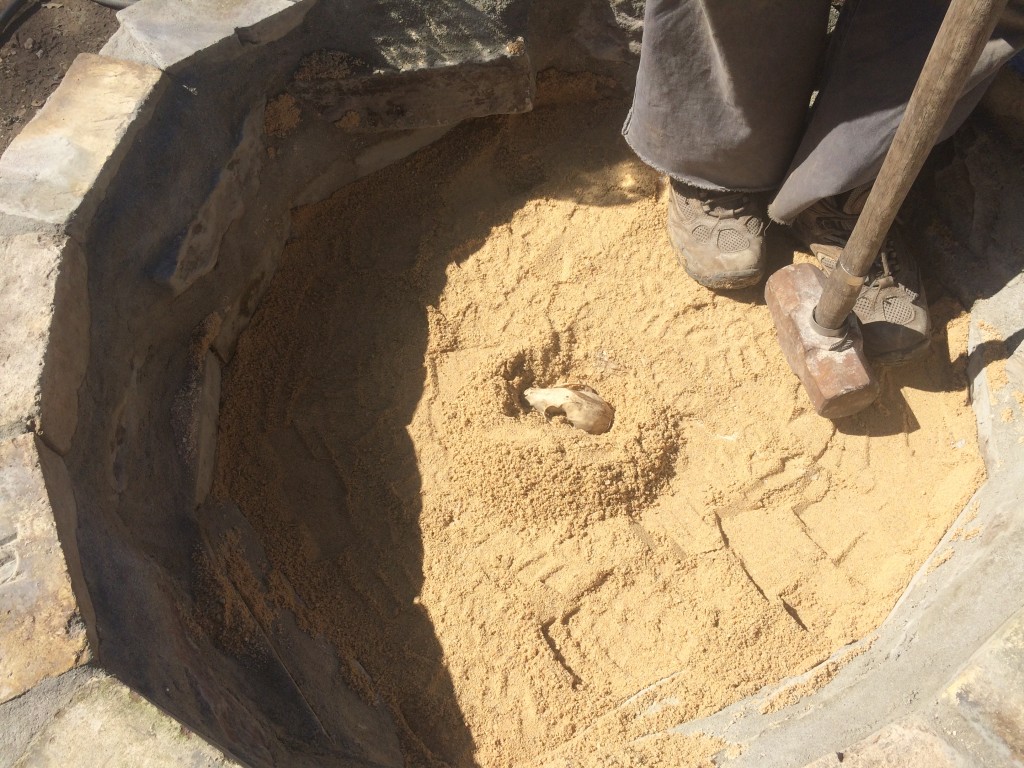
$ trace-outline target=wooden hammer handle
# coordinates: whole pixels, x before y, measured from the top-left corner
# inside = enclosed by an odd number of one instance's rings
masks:
[[[842,329],[857,299],[861,285],[880,249],[910,188],[936,141],[1006,6],[1007,0],[952,0],[910,99],[903,118],[838,265],[830,274],[814,312],[814,320],[825,329]]]

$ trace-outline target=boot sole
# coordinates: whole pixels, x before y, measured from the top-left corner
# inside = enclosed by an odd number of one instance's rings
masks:
[[[867,352],[864,353],[872,363],[881,366],[889,367],[898,366],[918,360],[925,356],[930,348],[930,338],[926,338],[916,346],[902,350],[898,350],[879,355],[873,355]]]
[[[713,290],[737,290],[756,286],[762,279],[764,275],[764,270],[758,267],[746,270],[708,275],[694,273],[688,268],[684,250],[677,243],[671,228],[669,226],[669,237],[678,263],[690,278],[704,287]]]
[[[762,271],[758,269],[749,270],[738,272],[710,275],[697,275],[686,268],[684,263],[684,269],[689,277],[699,284],[706,288],[714,290],[736,290],[756,286],[761,280],[763,276]]]
[[[763,267],[755,267],[751,269],[733,272],[718,273],[712,275],[696,274],[688,268],[684,249],[681,243],[677,241],[676,230],[684,226],[684,222],[679,219],[679,214],[674,204],[670,203],[667,220],[667,228],[669,239],[674,251],[677,261],[691,279],[706,288],[713,290],[737,290],[756,286],[762,279],[764,275]]]

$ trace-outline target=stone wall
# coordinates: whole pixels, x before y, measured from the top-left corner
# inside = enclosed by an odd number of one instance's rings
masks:
[[[245,533],[247,524],[233,511],[204,504],[212,479],[221,374],[274,271],[289,230],[290,208],[315,200],[422,147],[467,118],[531,110],[537,67],[598,71],[630,86],[643,7],[620,0],[466,2],[462,0],[267,0],[211,4],[194,0],[142,0],[118,14],[121,27],[98,56],[81,55],[47,104],[0,159],[0,317],[7,332],[0,340],[0,584],[6,608],[0,631],[0,700],[15,699],[0,715],[15,738],[0,745],[0,763],[42,759],[40,749],[89,702],[115,720],[133,717],[116,702],[120,690],[80,675],[55,688],[42,682],[91,660],[168,713],[249,765],[401,765],[401,752],[388,714],[347,690],[332,649],[290,626],[263,627],[254,642],[272,663],[248,667],[196,627],[195,556],[224,525]],[[252,576],[265,579],[258,545],[250,541]],[[39,712],[63,713],[49,726]]]
[[[196,626],[195,556],[228,527],[241,538],[248,578],[267,579],[262,552],[237,509],[209,504],[221,373],[276,269],[294,206],[309,203],[430,143],[463,119],[531,109],[538,70],[586,71],[609,77],[628,90],[636,64],[642,16],[641,0],[227,0],[142,0],[119,14],[122,27],[99,56],[81,56],[46,106],[0,159],[0,521],[0,764],[102,763],[126,742],[138,742],[122,764],[225,765],[229,760],[176,724],[176,720],[248,765],[401,765],[397,734],[387,712],[349,691],[332,649],[288,622],[261,627],[253,640],[266,664],[246,665]],[[992,478],[983,509],[1001,536],[959,543],[957,565],[915,582],[874,647],[815,698],[813,712],[795,705],[769,717],[750,715],[750,701],[717,720],[691,725],[753,747],[727,760],[741,764],[789,764],[853,743],[909,711],[904,694],[924,679],[937,696],[1016,700],[978,692],[1015,663],[1020,624],[1007,624],[990,647],[968,662],[971,652],[1010,615],[1024,569],[1007,563],[1009,547],[1024,535],[1019,519],[1019,412],[1004,428],[992,409],[1012,407],[1007,380],[1019,389],[1019,282],[979,309],[1014,347],[1003,358],[1010,376],[990,399],[985,372],[992,347],[977,333],[972,345],[980,418],[990,433]],[[984,725],[1002,710],[974,704],[962,717]],[[962,622],[954,643],[941,633],[947,616]],[[88,719],[101,723],[108,740],[89,741]],[[969,155],[949,175],[987,167]],[[996,248],[982,266],[1014,265]]]

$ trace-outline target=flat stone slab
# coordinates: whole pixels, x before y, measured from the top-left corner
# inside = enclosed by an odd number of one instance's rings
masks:
[[[132,142],[131,137],[148,118],[153,95],[162,75],[157,68],[82,53],[75,59],[61,83],[37,114],[13,141],[0,159],[0,212],[61,226],[74,218],[83,226],[87,224]]]
[[[1024,463],[1024,345],[1020,342],[1024,334],[1024,278],[1017,276],[991,298],[978,300],[973,306],[968,347],[970,354],[968,365],[972,398],[978,418],[979,442],[990,473],[1018,470]]]
[[[0,703],[25,692],[45,677],[58,675],[88,659],[89,653],[84,626],[80,618],[55,524],[52,500],[74,503],[70,485],[60,457],[53,453],[33,434],[25,434],[13,440],[0,442],[0,609]],[[59,510],[58,514],[74,517],[74,510]],[[67,488],[54,488],[55,484],[66,484]]]
[[[970,723],[986,741],[999,746],[1004,753],[1008,764],[1016,761],[1024,764],[1024,609],[1014,616],[979,649],[945,692],[945,699],[954,705],[962,717]]]
[[[0,336],[0,439],[35,429],[57,452],[66,453],[76,430],[78,410],[78,389],[84,377],[88,363],[90,318],[85,257],[78,245],[67,237],[29,233],[0,239],[0,326],[5,330]]]
[[[98,677],[84,683],[71,699],[35,736],[11,768],[63,768],[70,765],[79,768],[126,768],[138,766],[149,768],[226,768],[239,765],[112,677]]]
[[[289,87],[289,92],[312,107],[323,117],[344,130],[355,133],[430,128],[455,124],[463,120],[497,114],[523,113],[532,109],[533,83],[531,66],[521,41],[512,41],[502,55],[440,66],[370,71],[362,62],[338,52],[320,52],[307,57],[296,73]]]
[[[186,290],[215,267],[219,256],[219,250],[229,228],[242,217],[256,187],[265,148],[262,140],[263,112],[261,108],[249,117],[244,124],[241,138],[207,198],[196,214],[173,257],[164,262],[156,271],[156,278],[170,287],[177,294]]]
[[[280,38],[299,24],[311,6],[311,2],[293,2],[286,0],[142,0],[120,11],[118,17],[121,27],[101,50],[103,55],[152,65],[167,71],[175,71],[200,54],[207,60],[232,58],[242,52],[244,46],[264,44]]]
[[[827,755],[806,766],[806,768],[974,768],[971,764],[942,738],[920,722],[913,719],[906,719],[885,726],[875,733],[844,751]]]

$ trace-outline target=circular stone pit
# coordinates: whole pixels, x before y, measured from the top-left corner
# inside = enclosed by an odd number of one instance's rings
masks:
[[[1003,715],[1014,712],[1023,570],[1019,565],[1020,302],[1018,146],[982,122],[965,128],[924,177],[911,213],[934,253],[936,349],[922,366],[888,374],[883,399],[862,418],[833,425],[813,417],[777,352],[759,297],[715,298],[681,280],[664,241],[659,183],[615,137],[634,64],[639,12],[621,3],[585,2],[483,10],[444,3],[276,3],[209,9],[199,24],[190,4],[140,2],[118,15],[122,26],[100,56],[80,56],[57,92],[0,160],[0,289],[8,329],[0,390],[3,496],[19,597],[4,639],[33,653],[8,656],[3,711],[10,761],[38,759],[43,744],[73,744],[74,710],[128,723],[130,702],[101,668],[246,765],[546,764],[657,761],[796,767],[833,752],[970,753],[977,764],[998,765],[1020,745]],[[527,411],[521,390],[566,379],[589,383],[617,408],[613,431],[595,438]],[[963,387],[970,385],[989,479],[966,505],[980,472]],[[993,222],[991,240],[963,221],[949,188],[970,191],[975,214]],[[789,258],[793,244],[774,232],[775,262]],[[196,749],[167,735],[161,749]]]

